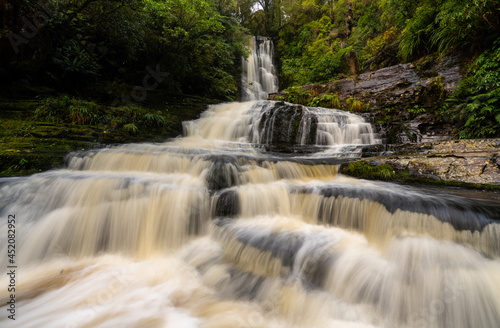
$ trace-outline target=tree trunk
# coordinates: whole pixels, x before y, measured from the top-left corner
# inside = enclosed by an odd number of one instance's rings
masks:
[[[348,6],[348,12],[346,24],[347,26],[347,38],[351,35],[353,27],[352,21],[353,17],[353,5],[352,1],[349,1]],[[354,51],[350,51],[349,56],[349,66],[352,74],[355,75],[356,73],[356,58],[355,53]]]
[[[329,14],[331,22],[332,24],[334,21],[334,14],[335,0],[329,0]]]

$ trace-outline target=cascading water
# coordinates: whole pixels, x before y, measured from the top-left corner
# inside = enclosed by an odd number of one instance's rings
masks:
[[[493,200],[480,200],[391,184],[353,179],[338,174],[337,163],[345,160],[327,151],[341,144],[359,145],[377,142],[376,136],[362,119],[347,113],[266,101],[213,105],[199,120],[185,123],[185,136],[162,144],[133,144],[71,154],[66,168],[22,178],[0,179],[1,253],[0,263],[4,269],[9,265],[7,216],[15,215],[15,248],[16,292],[7,291],[10,276],[2,274],[0,296],[2,311],[0,326],[31,327],[415,327],[499,327],[500,320],[500,204]],[[262,144],[284,145],[322,145],[320,153],[294,155],[265,152]],[[15,294],[16,321],[8,318],[11,294]]]
[[[276,70],[273,63],[274,46],[272,40],[265,37],[258,36],[256,37],[252,37],[249,49],[250,53],[248,59],[243,58],[242,62],[243,66],[242,85],[242,100],[246,101],[267,99],[268,93],[273,93],[278,91],[278,80],[276,74]]]

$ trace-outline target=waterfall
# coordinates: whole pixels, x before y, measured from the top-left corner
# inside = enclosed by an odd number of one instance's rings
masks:
[[[0,263],[4,270],[16,270],[15,291],[7,290],[12,278],[4,273],[0,278],[1,327],[366,327],[497,328],[500,320],[500,204],[493,196],[489,200],[402,185],[349,178],[338,173],[338,165],[346,161],[343,147],[362,147],[379,141],[368,123],[352,113],[267,101],[212,105],[198,120],[185,123],[185,136],[158,144],[128,144],[69,154],[66,167],[26,177],[0,179],[0,254]],[[279,147],[312,146],[312,152],[291,153],[267,152],[268,145]],[[8,319],[11,298],[15,300],[16,320]],[[7,223],[7,217],[15,217],[15,223]]]
[[[189,136],[199,136],[205,139],[214,139],[247,143],[271,145],[286,144],[290,146],[297,145],[333,146],[340,145],[363,145],[376,144],[381,142],[377,134],[373,130],[371,124],[366,122],[361,116],[339,110],[309,107],[281,102],[258,101],[253,102],[212,106],[205,112],[199,120],[192,122],[184,122],[184,135]]]
[[[242,60],[243,67],[242,82],[242,100],[244,101],[266,99],[269,93],[273,93],[278,91],[278,80],[276,74],[276,70],[273,64],[274,46],[272,40],[265,37],[258,36],[256,37],[252,37],[249,47],[249,55],[248,59],[244,58]]]

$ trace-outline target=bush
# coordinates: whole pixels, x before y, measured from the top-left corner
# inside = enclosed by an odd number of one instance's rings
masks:
[[[320,97],[315,97],[310,100],[307,105],[308,106],[316,107],[335,108],[337,109],[340,108],[340,102],[339,98],[337,94],[326,94]]]
[[[351,97],[351,98],[346,99],[346,101],[347,109],[352,112],[359,112],[368,111],[369,109],[369,104],[363,104],[363,102],[359,100],[355,99]]]
[[[292,103],[296,103],[299,104],[306,105],[309,97],[309,92],[305,91],[300,87],[292,87],[285,90],[288,94],[288,101]]]
[[[45,100],[42,106],[38,107],[35,111],[34,119],[36,120],[59,123],[68,123],[80,125],[91,124],[91,125],[109,123],[109,118],[105,115],[100,107],[93,102],[86,101],[79,99],[72,98],[67,95],[57,97],[50,97]]]
[[[429,40],[431,35],[435,28],[434,21],[437,14],[436,8],[433,6],[424,5],[416,9],[415,16],[410,19],[402,32],[401,39],[399,46],[399,54],[404,61],[409,61],[417,56],[421,56],[429,53],[430,47]]]
[[[117,125],[125,125],[134,124],[136,127],[139,126],[147,128],[162,127],[166,124],[167,121],[160,111],[157,111],[153,113],[149,112],[145,108],[137,106],[123,106],[118,108],[118,111],[122,113]]]

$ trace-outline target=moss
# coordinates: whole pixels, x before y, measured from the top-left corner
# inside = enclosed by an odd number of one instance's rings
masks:
[[[35,116],[35,110],[44,104],[43,99],[36,99],[34,95],[8,91],[8,88],[0,89],[0,176],[28,175],[63,165],[63,158],[69,152],[77,150],[83,150],[100,147],[104,144],[110,144],[136,142],[162,142],[169,138],[179,136],[182,132],[182,121],[196,119],[206,109],[208,105],[217,101],[195,96],[181,95],[174,95],[158,91],[148,93],[148,99],[138,106],[131,106],[139,111],[136,116],[130,116],[129,106],[113,107],[103,101],[94,100],[82,101],[78,99],[71,102],[78,104],[82,103],[91,107],[96,107],[103,116],[111,118],[106,122],[82,120],[77,119],[72,122],[44,122]],[[136,128],[135,134],[122,128],[128,124],[134,124]],[[59,97],[48,97],[55,100]]]
[[[393,181],[396,177],[396,173],[390,165],[386,164],[378,165],[374,166],[365,161],[358,161],[354,162],[351,162],[341,167],[341,173],[355,177],[365,178],[369,179],[380,180]]]
[[[36,173],[54,168],[61,167],[63,164],[66,151],[50,151],[52,152],[40,153],[14,152],[1,152],[0,155],[1,160],[0,163],[0,176],[16,176],[27,175]]]

